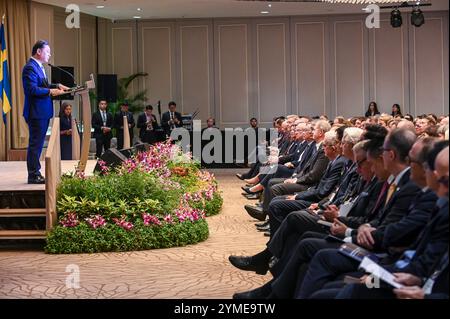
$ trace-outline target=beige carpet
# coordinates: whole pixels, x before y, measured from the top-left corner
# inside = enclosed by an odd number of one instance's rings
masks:
[[[213,170],[217,177],[224,197],[224,204],[221,214],[208,218],[210,236],[208,240],[199,244],[185,247],[137,252],[72,255],[48,255],[38,251],[0,251],[0,298],[230,298],[234,292],[243,291],[257,287],[270,280],[270,275],[260,276],[250,272],[241,271],[230,265],[227,258],[231,254],[253,254],[263,249],[268,238],[257,232],[254,226],[255,220],[248,216],[243,207],[248,201],[240,195],[242,183],[233,175],[238,171],[230,170]],[[67,288],[66,280],[69,273],[65,269],[75,264],[80,270],[80,288]]]

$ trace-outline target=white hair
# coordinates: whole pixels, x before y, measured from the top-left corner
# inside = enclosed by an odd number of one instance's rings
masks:
[[[336,145],[338,141],[336,132],[334,131],[329,131],[325,133],[324,141],[322,142],[329,144]]]
[[[342,142],[348,142],[354,145],[359,142],[364,131],[362,129],[354,127],[349,127],[344,130]]]

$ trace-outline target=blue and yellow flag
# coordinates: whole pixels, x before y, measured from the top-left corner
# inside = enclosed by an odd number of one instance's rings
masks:
[[[8,53],[6,43],[6,39],[4,17],[2,20],[0,32],[0,99],[2,103],[2,114],[4,123],[6,124],[6,115],[11,109],[11,89],[8,68]]]

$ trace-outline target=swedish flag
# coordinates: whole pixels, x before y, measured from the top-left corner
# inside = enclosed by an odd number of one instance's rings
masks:
[[[0,36],[0,98],[2,102],[2,110],[3,120],[6,125],[6,115],[11,109],[11,88],[9,79],[8,64],[8,53],[6,44],[5,25],[4,20],[4,16],[1,23]]]

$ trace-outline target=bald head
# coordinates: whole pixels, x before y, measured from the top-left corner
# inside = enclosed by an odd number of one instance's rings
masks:
[[[449,147],[447,147],[441,151],[438,155],[435,162],[436,174],[438,178],[439,184],[439,195],[448,197],[449,193]]]
[[[400,129],[404,129],[412,131],[414,133],[416,133],[414,123],[410,122],[412,121],[405,120],[401,120],[397,125],[397,128]]]
[[[449,147],[447,147],[439,153],[436,159],[435,166],[436,170],[440,176],[447,175],[448,177],[449,171]]]

